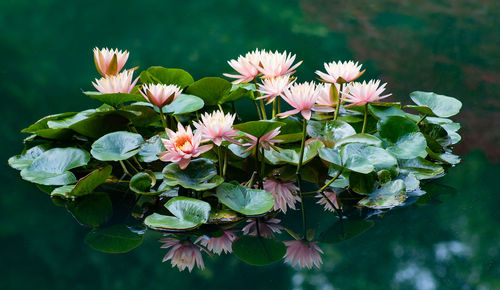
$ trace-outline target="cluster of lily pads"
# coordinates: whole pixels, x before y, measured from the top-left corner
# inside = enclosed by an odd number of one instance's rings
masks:
[[[97,69],[104,76],[93,84],[100,92],[84,92],[87,96],[104,104],[96,108],[47,116],[21,131],[30,134],[25,140],[23,153],[9,158],[9,165],[19,171],[22,178],[37,185],[41,190],[50,194],[56,204],[65,206],[81,223],[93,227],[86,240],[92,247],[107,252],[126,252],[139,245],[147,228],[164,233],[163,246],[171,249],[164,258],[180,269],[203,266],[202,252],[219,254],[231,251],[242,260],[253,265],[264,265],[283,259],[295,266],[312,268],[321,264],[319,243],[346,239],[350,231],[343,227],[341,237],[325,233],[316,236],[308,227],[304,201],[312,199],[325,209],[332,221],[339,220],[349,224],[351,212],[367,211],[377,213],[410,203],[426,192],[420,188],[425,181],[442,176],[449,167],[459,163],[460,158],[452,153],[453,146],[460,141],[459,124],[448,118],[460,112],[461,103],[453,98],[428,92],[415,91],[409,95],[413,103],[405,106],[398,102],[380,102],[382,88],[375,82],[354,83],[363,73],[358,65],[338,62],[325,65],[326,73],[319,72],[322,84],[310,83],[298,84],[292,75],[300,63],[292,65],[295,56],[256,50],[229,63],[240,75],[226,75],[237,80],[232,82],[218,77],[207,77],[196,80],[183,69],[154,66],[140,72],[139,78],[133,81],[131,76],[137,68],[119,73],[128,58],[128,52],[102,49],[94,51]],[[300,210],[302,216],[300,233],[279,223],[286,218],[287,211]],[[367,228],[371,222],[357,219],[355,227]],[[284,106],[292,107],[292,111],[282,112]]]

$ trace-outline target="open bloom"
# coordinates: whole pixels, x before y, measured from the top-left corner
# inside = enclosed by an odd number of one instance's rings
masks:
[[[182,271],[187,268],[190,273],[196,264],[200,269],[204,270],[204,264],[201,252],[203,248],[187,240],[181,241],[176,239],[170,238],[166,238],[159,241],[164,244],[160,247],[163,248],[170,249],[164,257],[162,261],[163,262],[171,260],[172,267],[178,267],[180,271]]]
[[[332,83],[342,83],[354,81],[364,73],[364,69],[362,72],[361,69],[362,65],[358,64],[358,62],[354,63],[353,61],[344,62],[338,61],[339,62],[324,63],[324,67],[326,71],[326,74],[320,71],[316,71],[316,74],[320,76],[323,82]]]
[[[281,96],[283,93],[294,81],[290,82],[290,78],[287,74],[283,76],[281,76],[274,78],[267,78],[263,79],[262,84],[258,84],[259,88],[259,91],[262,95],[256,99],[263,99],[267,100],[267,104],[268,104],[274,101],[276,97]]]
[[[281,233],[282,226],[278,224],[282,221],[275,218],[267,219],[263,218],[259,220],[258,224],[259,226],[259,231],[257,231],[257,224],[256,219],[247,219],[248,224],[244,227],[243,227],[242,231],[244,235],[251,235],[256,236],[259,232],[262,237],[270,238],[274,238],[274,233]]]
[[[206,113],[201,116],[201,122],[193,122],[193,124],[202,134],[202,142],[212,140],[219,147],[224,139],[230,142],[235,143],[239,143],[233,139],[237,131],[232,128],[232,126],[236,116],[235,114],[226,114],[222,111],[216,111],[212,113]]]
[[[270,150],[270,148],[274,146],[275,143],[282,142],[282,140],[277,139],[273,139],[280,134],[280,128],[276,128],[262,136],[263,137],[258,138],[247,133],[245,133],[245,135],[247,139],[247,143],[241,144],[244,146],[250,146],[242,153],[245,153],[249,151],[256,146],[257,142],[258,139],[259,141],[259,146],[265,150]]]
[[[185,169],[188,165],[193,157],[196,157],[212,148],[212,144],[200,146],[201,138],[201,131],[197,131],[194,135],[189,125],[186,130],[181,123],[178,123],[178,131],[174,132],[169,129],[165,129],[169,139],[161,139],[167,151],[158,154],[159,158],[163,161],[178,162],[180,169]]]
[[[337,103],[335,99],[331,88],[332,84],[328,83],[323,83],[325,84],[318,85],[317,90],[318,88],[318,97],[316,101],[316,105],[313,108],[314,111],[325,112],[332,112],[335,110],[332,108],[336,107]],[[334,85],[339,95],[340,85],[335,83]]]
[[[173,102],[181,93],[181,88],[175,85],[153,84],[145,84],[140,92],[145,97],[147,101],[160,108],[161,108]]]
[[[391,95],[391,94],[380,96],[385,89],[386,83],[380,85],[381,80],[370,80],[369,82],[363,81],[363,83],[358,82],[354,82],[348,85],[347,92],[341,93],[345,96],[344,100],[351,103],[349,106],[365,105],[365,104],[378,101]]]
[[[134,81],[132,81],[133,75],[133,70],[127,70],[117,75],[112,75],[97,79],[95,83],[93,81],[92,83],[96,89],[100,92],[104,94],[119,93],[130,93],[134,87],[138,79],[137,77]]]
[[[260,65],[258,68],[261,73],[266,77],[270,78],[287,75],[293,74],[295,69],[303,62],[301,61],[297,62],[299,63],[293,64],[296,56],[286,52],[280,53],[278,51],[272,52],[267,52],[263,51],[260,58]]]
[[[315,243],[311,241],[299,240],[294,240],[290,241],[286,241],[284,242],[287,247],[285,258],[285,263],[288,263],[294,267],[298,267],[302,268],[306,267],[310,269],[314,266],[319,268],[322,263],[322,259],[320,253],[322,254],[323,252]]]
[[[237,235],[230,230],[224,231],[222,236],[214,238],[210,238],[206,236],[202,236],[197,239],[196,242],[200,242],[201,245],[207,247],[207,249],[211,251],[216,254],[221,254],[222,252],[227,253],[232,253],[232,243],[237,239]]]
[[[255,51],[249,52],[244,56],[239,56],[237,60],[231,60],[227,62],[238,74],[230,74],[224,73],[223,75],[230,78],[235,78],[237,79],[231,83],[236,84],[240,84],[247,83],[253,80],[259,73],[258,66],[260,62],[260,57],[262,52],[256,49]]]
[[[323,195],[319,194],[315,196],[320,199],[317,202],[317,204],[323,205],[325,210],[330,211],[335,211],[335,209],[339,209],[338,201],[337,200],[337,196],[334,192],[330,191],[326,191],[325,193],[324,191],[325,196],[327,197],[330,202],[327,201]],[[332,207],[332,203],[334,207],[335,205],[335,208]]]
[[[98,71],[102,76],[112,75],[116,75],[122,69],[126,62],[129,56],[129,52],[116,49],[112,49],[104,48],[100,50],[97,47],[93,49],[94,57],[95,64]]]
[[[284,92],[283,99],[291,106],[296,109],[284,112],[277,115],[283,118],[299,113],[301,113],[305,119],[309,120],[311,116],[311,110],[314,106],[318,97],[319,93],[316,86],[314,82],[305,82],[298,84],[296,83],[291,86]]]
[[[281,181],[273,179],[268,179],[264,181],[263,187],[265,191],[271,193],[274,198],[274,203],[273,210],[280,210],[284,213],[286,213],[288,207],[295,210],[295,202],[300,201],[299,196],[295,194],[299,189],[293,182],[287,181]]]

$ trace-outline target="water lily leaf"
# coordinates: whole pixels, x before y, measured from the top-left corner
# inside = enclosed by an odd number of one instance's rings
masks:
[[[117,93],[105,94],[98,92],[84,92],[86,95],[94,99],[114,107],[116,107],[121,104],[128,102],[133,102],[144,101],[144,97],[142,95],[125,93]]]
[[[243,218],[241,215],[234,211],[225,209],[226,210],[211,211],[209,219],[207,223],[212,224],[220,224],[233,223],[242,220]]]
[[[228,81],[221,78],[215,77],[206,77],[197,81],[192,84],[186,89],[186,93],[194,95],[202,98],[205,103],[210,106],[214,106],[218,104],[221,99],[231,90],[232,84]]]
[[[46,185],[66,185],[76,182],[76,177],[68,170],[81,166],[86,165],[90,159],[89,153],[83,150],[75,148],[54,148],[40,154],[32,163],[32,164],[21,171],[22,178],[30,182]]]
[[[432,178],[440,174],[444,173],[444,169],[439,165],[420,157],[415,158],[407,160],[400,160],[400,168],[405,172],[414,174],[416,178],[420,180]]]
[[[158,154],[166,150],[161,139],[160,135],[155,135],[144,142],[141,147],[138,153],[138,158],[140,161],[147,162],[151,162],[155,161],[159,159],[157,155]]]
[[[144,222],[148,226],[155,229],[180,230],[193,229],[206,222],[207,222],[209,217],[211,208],[209,203],[197,199],[185,197],[172,197],[164,206],[175,216],[168,216],[155,213],[147,217]]]
[[[264,156],[270,163],[274,165],[281,164],[285,164],[298,165],[299,159],[300,158],[299,154],[300,149],[280,149],[279,152],[272,148],[264,152]],[[313,141],[308,144],[304,149],[303,164],[305,164],[312,160],[318,153],[318,149],[319,150],[325,146],[321,141]]]
[[[368,174],[364,174],[356,172],[351,172],[349,176],[349,187],[355,192],[359,194],[365,195],[370,193],[374,191],[378,177],[376,173],[372,172]]]
[[[118,131],[105,135],[97,140],[92,144],[91,154],[95,158],[102,161],[116,161],[128,159],[138,153],[140,149],[140,147],[144,141],[141,135],[125,131]]]
[[[450,164],[455,165],[461,162],[461,161],[460,157],[449,152],[440,153],[436,153],[428,149],[427,152],[430,158],[446,163]]]
[[[358,170],[353,170],[352,168],[356,163],[354,158],[353,160],[353,156],[359,156],[366,160],[372,166],[375,171],[378,171],[384,169],[392,171],[396,169],[398,163],[396,158],[391,154],[382,148],[371,146],[365,144],[359,143],[351,143],[342,147],[340,153],[344,166],[349,169],[355,171],[362,173],[369,173]],[[357,160],[365,162],[358,157]]]
[[[165,187],[156,191],[151,189],[155,186],[156,182],[156,178],[155,174],[151,171],[147,170],[148,171],[138,173],[133,176],[130,180],[129,184],[129,188],[133,191],[139,194],[146,195],[158,195],[171,188]]]
[[[359,205],[375,209],[386,209],[394,207],[403,204],[407,197],[406,192],[405,183],[401,180],[395,180],[391,182],[383,185],[372,193],[367,197],[363,199],[358,202]]]
[[[422,124],[420,127],[423,134],[426,139],[427,145],[432,151],[440,153],[444,152],[444,148],[451,145],[452,141],[450,136],[449,136],[447,131],[441,126],[437,124]]]
[[[238,86],[233,84],[231,90],[224,95],[218,102],[219,104],[223,104],[229,102],[234,102],[241,99],[246,97],[249,98],[252,93],[251,91],[244,87]]]
[[[400,109],[392,106],[383,106],[376,104],[368,104],[368,108],[371,115],[378,119],[383,119],[390,116],[397,116],[406,117],[407,113]]]
[[[96,227],[107,222],[111,218],[113,214],[113,209],[111,200],[108,194],[100,192],[81,197],[66,204],[67,209],[68,209],[79,223],[91,226]]]
[[[193,77],[187,72],[185,70],[174,68],[166,68],[159,66],[153,66],[142,72],[140,75],[141,82],[146,83],[160,84],[171,85],[176,85],[180,87],[180,88],[184,88],[192,84],[194,81]]]
[[[321,122],[315,121],[309,121],[307,127],[307,131],[308,135],[314,138],[318,138],[324,141],[327,147],[334,147],[335,143],[342,139],[356,134],[356,132],[352,126],[347,123],[343,121],[337,120],[332,121]]]
[[[73,116],[77,114],[76,112],[67,112],[65,113],[64,113],[52,115],[47,116],[39,120],[27,128],[24,129],[20,132],[27,133],[31,133],[36,134],[36,132],[42,130],[46,129],[50,129],[48,126],[48,122],[51,121],[55,121],[59,120]]]
[[[360,235],[369,229],[374,226],[374,222],[370,220],[342,220],[335,223],[329,228],[324,232],[320,234],[319,241],[326,243],[337,243],[356,237]]]
[[[72,198],[87,195],[91,193],[109,177],[112,171],[112,166],[108,164],[108,166],[94,170],[87,175],[83,177],[78,181],[76,185],[64,186],[57,188],[53,191],[51,193],[52,196],[58,196],[64,198]]]
[[[245,187],[237,184],[223,183],[217,189],[216,194],[220,202],[222,203],[231,209],[240,213],[251,216],[258,215],[268,212],[274,206],[274,199],[271,194],[263,190]]]
[[[168,165],[163,169],[164,181],[167,185],[172,187],[177,185],[198,191],[208,190],[216,187],[223,182],[223,179],[217,175],[217,171],[213,162],[204,158],[199,158],[190,162],[186,169],[182,170],[179,167],[177,163],[172,163]]]
[[[427,145],[425,138],[415,123],[403,117],[397,116],[393,116],[380,120],[377,124],[378,132],[380,136],[385,142],[385,146],[386,150],[395,156],[400,159],[412,159],[424,153]]]
[[[201,98],[194,95],[182,94],[170,104],[162,108],[164,113],[172,113],[175,115],[179,115],[194,112],[199,110],[204,107],[205,102]]]
[[[31,165],[34,159],[35,159],[43,153],[48,150],[48,146],[46,145],[39,145],[34,147],[30,148],[22,153],[23,154],[13,156],[8,159],[8,164],[13,168],[19,170],[21,170]]]
[[[232,251],[241,260],[251,265],[261,266],[271,264],[280,260],[283,258],[286,252],[286,247],[284,243],[276,239],[272,239],[255,236],[242,236],[232,244]]]
[[[437,94],[430,92],[415,91],[410,94],[410,98],[417,104],[417,106],[409,105],[405,107],[412,108],[418,111],[427,115],[442,117],[450,117],[457,114],[460,110],[462,106],[461,102],[455,98]]]
[[[139,246],[143,240],[143,236],[130,230],[125,224],[120,224],[107,227],[95,228],[88,233],[85,238],[85,243],[95,250],[107,253],[126,253]]]
[[[267,120],[261,120],[259,121],[252,121],[235,125],[233,127],[238,130],[249,134],[257,138],[259,138],[263,136],[273,130],[280,127],[285,125],[285,123],[277,121]]]
[[[342,139],[335,143],[335,147],[333,148],[338,148],[343,145],[345,144],[352,143],[361,143],[374,146],[379,147],[382,145],[382,141],[378,138],[374,136],[369,134],[368,134],[361,133],[346,137]]]
[[[248,157],[251,153],[250,151],[244,152],[245,151],[247,147],[240,146],[236,144],[229,144],[228,147],[231,152],[236,156],[241,157],[239,158],[244,158]]]

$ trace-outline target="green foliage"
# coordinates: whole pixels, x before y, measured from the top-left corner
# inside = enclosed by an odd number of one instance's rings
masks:
[[[167,216],[155,213],[146,217],[144,223],[151,228],[169,230],[182,230],[195,228],[208,221],[211,208],[209,203],[192,198],[182,197],[175,197],[166,202],[165,207],[175,216]]]
[[[259,215],[263,214],[270,210],[273,206],[274,200],[271,194],[263,190],[256,189],[243,186],[236,184],[224,183],[217,188],[217,197],[221,203],[233,210],[248,216]]]
[[[143,235],[141,235],[131,231],[125,224],[121,224],[105,227],[100,227],[92,229],[85,237],[85,243],[96,250],[107,253],[125,253],[130,251],[139,246],[143,240]]]
[[[443,117],[447,118],[455,115],[459,112],[463,104],[458,100],[454,98],[429,92],[416,91],[410,94],[410,98],[417,104],[417,106],[409,105],[407,107],[414,109],[418,111],[427,115],[434,116]]]
[[[251,265],[262,266],[274,263],[282,259],[286,252],[286,248],[282,241],[262,237],[252,236],[243,236],[233,243],[232,249],[234,253],[238,258]]]
[[[250,121],[248,122],[235,125],[233,127],[238,130],[249,134],[257,138],[259,138],[270,132],[275,129],[285,125],[285,123],[277,121],[267,120],[261,120],[259,121]]]
[[[147,83],[171,85],[177,85],[182,89],[192,84],[194,80],[191,75],[187,72],[181,69],[171,68],[166,68],[159,66],[153,66],[144,71],[140,75],[140,79],[142,83]]]
[[[217,171],[213,162],[207,159],[201,158],[200,159],[192,160],[189,164],[186,169],[182,170],[176,163],[168,164],[163,170],[163,176],[164,176],[166,185],[173,187],[178,185],[184,188],[200,191],[208,190],[216,187],[222,183],[223,179],[217,175]]]
[[[93,143],[91,152],[92,156],[98,160],[105,161],[116,161],[125,160],[135,155],[139,152],[140,148],[144,141],[142,136],[139,134],[123,131],[116,132],[110,133],[100,138]]]

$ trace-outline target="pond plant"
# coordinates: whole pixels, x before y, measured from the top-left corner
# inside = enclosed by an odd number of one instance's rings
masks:
[[[386,92],[386,84],[379,80],[359,81],[365,71],[359,63],[351,61],[325,63],[323,71],[317,70],[318,81],[299,82],[294,74],[301,64],[292,53],[257,49],[228,62],[235,72],[224,75],[233,81],[217,77],[206,77],[195,81],[189,73],[181,69],[152,66],[133,78],[139,68],[123,69],[129,56],[127,51],[95,48],[93,55],[100,78],[91,83],[97,91],[83,92],[89,97],[103,103],[100,107],[79,112],[70,112],[47,116],[21,131],[30,135],[24,140],[24,152],[9,159],[9,165],[19,171],[22,178],[37,185],[41,190],[49,194],[56,205],[64,206],[81,224],[92,227],[85,240],[88,245],[103,252],[120,253],[129,251],[140,245],[147,230],[161,233],[160,245],[167,250],[164,260],[181,269],[204,268],[204,257],[229,253],[252,265],[267,265],[281,260],[299,268],[321,267],[322,260],[321,244],[340,242],[358,235],[373,226],[372,218],[392,209],[416,203],[425,194],[424,185],[444,175],[447,169],[459,163],[460,158],[452,153],[453,146],[460,141],[459,124],[449,119],[460,111],[461,103],[458,99],[429,92],[416,91],[410,94],[411,104],[404,106],[398,102],[380,102],[391,94]],[[327,229],[317,233],[307,218],[320,212],[325,215],[321,218],[334,224]],[[299,227],[295,228],[290,220],[298,216],[293,212],[300,212]]]

